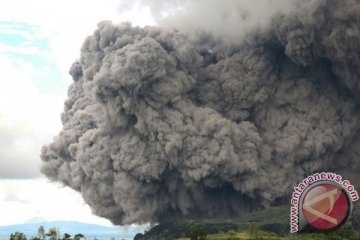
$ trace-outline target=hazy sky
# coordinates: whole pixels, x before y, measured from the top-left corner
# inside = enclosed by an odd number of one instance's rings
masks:
[[[72,81],[68,71],[73,61],[79,57],[81,44],[86,36],[92,34],[98,22],[104,20],[118,22],[126,20],[140,26],[154,24],[149,12],[146,8],[138,8],[120,13],[118,1],[110,0],[99,0],[91,1],[79,0],[75,1],[67,0],[56,1],[38,0],[27,1],[23,0],[13,0],[2,4],[0,10],[0,64],[1,68],[0,111],[0,225],[5,225],[23,222],[35,217],[45,218],[49,220],[64,219],[106,224],[111,224],[106,220],[93,216],[89,207],[85,204],[80,195],[70,189],[61,187],[46,180],[39,172],[40,160],[39,154],[42,145],[49,142],[61,130],[60,114],[63,109],[63,103],[66,98],[67,87]]]

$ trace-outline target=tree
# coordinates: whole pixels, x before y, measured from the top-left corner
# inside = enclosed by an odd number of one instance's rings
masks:
[[[205,231],[197,227],[192,227],[187,230],[187,236],[192,240],[206,240],[206,237],[207,235]]]
[[[57,230],[54,226],[53,228],[51,228],[49,229],[47,234],[45,235],[47,236],[51,239],[49,240],[57,240],[60,238],[58,237],[59,233],[58,228]]]
[[[27,240],[27,239],[24,233],[20,232],[16,232],[10,235],[10,240]]]
[[[45,240],[46,237],[45,230],[44,226],[39,226],[38,231],[38,236],[40,239],[41,240]]]
[[[75,234],[74,239],[74,240],[78,240],[85,239],[85,236],[83,234],[79,233],[77,234]]]
[[[249,221],[250,223],[250,227],[249,231],[251,239],[257,239],[258,231],[257,221],[255,220],[251,220]]]
[[[238,239],[240,238],[236,237],[236,232],[234,230],[230,230],[227,232],[227,236],[228,235],[230,236],[225,240],[240,240]]]
[[[30,236],[30,240],[42,240],[40,238],[36,236],[32,236],[31,238]]]
[[[133,240],[141,240],[143,238],[144,234],[140,233],[137,233],[134,238]]]
[[[67,233],[64,233],[63,238],[61,239],[66,240],[70,240],[71,239],[71,235]]]

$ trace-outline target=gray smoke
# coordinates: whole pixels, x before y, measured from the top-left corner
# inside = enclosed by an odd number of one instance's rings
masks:
[[[81,50],[81,59],[74,63],[70,71],[74,81],[70,87],[62,116],[63,129],[52,143],[43,147],[41,156],[43,161],[42,172],[53,180],[61,182],[80,192],[95,214],[109,219],[116,224],[159,222],[175,219],[182,219],[237,216],[241,213],[281,202],[289,195],[294,185],[306,175],[322,170],[336,171],[355,181],[360,169],[359,101],[360,85],[360,1],[315,1],[310,8],[299,8],[291,14],[278,14],[273,17],[268,27],[254,30],[236,43],[230,43],[208,31],[192,34],[167,28],[151,27],[139,28],[126,24],[114,25],[108,22],[101,22],[94,34],[86,39]]]
[[[163,27],[175,27],[183,32],[190,33],[189,38],[193,34],[197,35],[204,32],[210,33],[212,36],[222,40],[226,39],[227,42],[239,43],[239,38],[243,38],[247,34],[255,29],[262,29],[267,27],[272,17],[277,14],[289,14],[300,7],[312,9],[311,8],[317,0],[304,0],[300,1],[292,0],[263,0],[259,1],[249,0],[227,0],[220,2],[217,0],[134,0],[130,1],[124,0],[119,0],[122,4],[119,5],[119,12],[121,13],[142,6],[147,6],[150,10],[154,19],[156,20],[157,24]]]

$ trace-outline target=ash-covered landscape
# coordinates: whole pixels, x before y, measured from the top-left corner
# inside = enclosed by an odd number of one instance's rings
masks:
[[[87,32],[69,70],[72,79],[61,86],[67,91],[67,96],[57,98],[64,108],[53,117],[61,117],[61,124],[51,130],[53,135],[38,142],[38,176],[46,176],[49,185],[59,184],[72,193],[78,204],[88,207],[86,214],[101,217],[102,224],[85,227],[76,227],[76,220],[69,224],[74,229],[69,229],[57,222],[46,225],[45,235],[39,235],[38,227],[46,223],[32,225],[32,230],[10,230],[4,239],[25,240],[20,233],[33,240],[123,239],[146,240],[175,239],[360,239],[360,205],[355,201],[351,207],[352,212],[343,226],[335,231],[316,231],[300,234],[290,234],[290,199],[296,185],[308,176],[317,172],[335,172],[351,182],[356,190],[360,185],[360,113],[359,109],[360,75],[360,1],[313,0],[225,1],[146,1],[116,1],[116,16],[125,16],[137,10],[147,11],[153,22],[138,24],[130,20],[100,19],[92,31]],[[4,200],[16,197],[16,190],[7,190]],[[76,202],[67,197],[65,211]],[[73,214],[82,207],[69,211],[68,218]],[[148,15],[139,13],[133,19]],[[0,235],[4,235],[4,228],[0,227]]]

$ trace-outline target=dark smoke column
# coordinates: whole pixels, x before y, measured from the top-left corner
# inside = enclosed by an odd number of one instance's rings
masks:
[[[103,21],[93,35],[87,38],[81,50],[81,59],[74,63],[70,71],[74,81],[70,87],[62,116],[63,129],[52,143],[43,147],[41,157],[43,161],[42,172],[52,180],[61,182],[80,192],[95,214],[109,219],[116,224],[159,222],[175,219],[222,217],[234,217],[244,212],[278,203],[285,199],[296,182],[314,171],[332,170],[351,178],[358,175],[360,158],[359,112],[360,46],[359,13],[360,1],[318,1],[311,11],[300,10],[292,15],[275,17],[269,28],[260,32],[255,32],[236,44],[227,44],[209,36],[194,40],[179,32],[154,27],[136,28],[128,24],[114,25]]]

